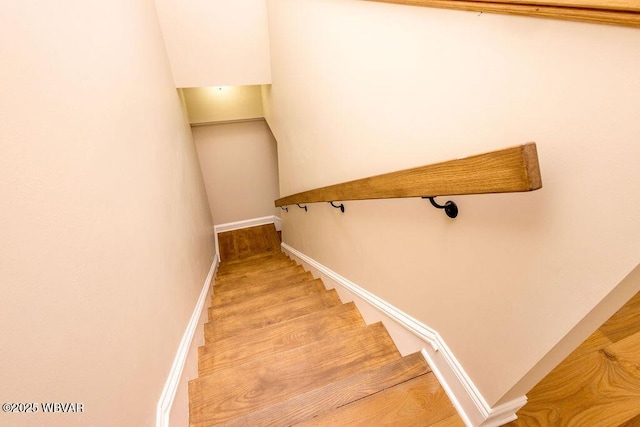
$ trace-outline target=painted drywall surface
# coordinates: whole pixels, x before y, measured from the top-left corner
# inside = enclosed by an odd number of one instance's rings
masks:
[[[203,87],[225,85],[254,85],[271,83],[270,63],[265,0],[192,0],[188,2],[176,0],[156,0],[157,10],[169,57],[176,87]]]
[[[84,404],[84,413],[43,414],[0,413],[0,425],[25,426],[73,426],[154,425],[157,402],[213,258],[212,222],[190,130],[184,118],[178,94],[174,88],[153,1],[76,1],[0,2],[0,56],[4,59],[0,72],[0,242],[0,323],[4,328],[0,341],[0,402],[76,402]]]
[[[253,85],[255,86],[224,86],[183,89],[189,116],[189,120],[190,124],[217,122],[221,121],[242,120],[259,118],[263,118],[261,86]]]
[[[277,154],[276,142],[264,119],[248,122],[222,124],[194,127],[193,133],[203,176],[211,208],[214,213],[214,224],[223,224],[278,214],[280,210],[274,207],[274,200],[279,197]]]
[[[265,114],[278,143],[281,196],[347,180],[493,150],[530,141],[537,141],[544,188],[532,193],[455,197],[461,212],[453,221],[421,199],[347,202],[344,214],[326,204],[311,204],[307,214],[294,210],[282,215],[284,241],[440,332],[489,404],[514,397],[520,381],[603,298],[638,264],[640,249],[640,199],[636,190],[640,177],[640,122],[635,118],[640,107],[640,31],[627,28],[414,7],[358,1],[272,0],[268,2],[273,85],[264,88]],[[540,376],[553,365],[537,370]]]

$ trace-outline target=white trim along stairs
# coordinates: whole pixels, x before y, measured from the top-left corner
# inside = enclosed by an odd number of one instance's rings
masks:
[[[207,297],[211,288],[212,281],[220,261],[217,251],[214,258],[193,312],[179,346],[169,374],[157,405],[156,414],[156,427],[169,427],[169,422],[171,410],[178,388],[187,359],[192,342],[197,329],[198,323],[206,307]]]

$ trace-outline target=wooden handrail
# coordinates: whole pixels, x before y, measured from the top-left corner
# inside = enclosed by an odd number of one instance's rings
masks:
[[[379,175],[306,191],[281,198],[275,201],[275,206],[280,207],[300,203],[415,197],[516,192],[523,192],[536,190],[542,187],[537,152],[535,143],[528,143],[523,145],[459,159]]]
[[[369,0],[379,2],[452,9],[469,11],[529,16],[544,18],[557,19],[604,24],[640,27],[640,3],[633,0]]]

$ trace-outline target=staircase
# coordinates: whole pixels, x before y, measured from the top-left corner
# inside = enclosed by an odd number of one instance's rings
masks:
[[[247,239],[245,230],[220,235],[222,261],[217,272],[208,322],[205,326],[205,345],[199,348],[198,378],[189,382],[190,426],[328,426],[332,425],[463,426],[462,422],[422,356],[418,353],[402,357],[382,323],[366,325],[354,303],[343,304],[335,290],[326,290],[323,283],[274,247],[275,229],[272,225],[253,228],[253,239]]]

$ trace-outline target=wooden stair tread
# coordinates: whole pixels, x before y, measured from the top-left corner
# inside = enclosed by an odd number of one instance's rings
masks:
[[[218,369],[225,368],[261,357],[302,346],[329,336],[366,326],[356,306],[352,302],[323,310],[257,330],[250,330],[230,338],[219,340],[215,344],[199,347],[198,368],[200,376],[209,374]]]
[[[301,426],[323,426],[334,425],[367,426],[375,425],[380,426],[427,426],[456,415],[456,411],[449,400],[433,373],[428,373],[392,387],[380,392],[340,407],[331,412],[299,424]]]
[[[222,283],[223,282],[239,280],[249,277],[258,276],[272,271],[281,269],[285,267],[298,265],[294,261],[288,258],[281,258],[283,259],[272,260],[255,267],[240,268],[230,271],[220,273],[219,271],[216,276],[216,282]]]
[[[232,336],[245,330],[261,328],[305,315],[318,310],[332,307],[342,304],[336,291],[333,289],[327,291],[302,297],[266,308],[258,312],[248,313],[241,316],[238,315],[220,319],[205,324],[205,342],[209,343],[223,338],[224,337]]]
[[[222,265],[230,265],[228,266],[238,265],[249,262],[256,261],[284,255],[286,256],[286,254],[280,250],[278,251],[271,251],[253,254],[253,255],[242,258],[227,260],[221,260],[220,263]]]
[[[262,267],[274,262],[285,261],[292,260],[283,252],[275,252],[257,257],[253,257],[230,262],[221,261],[218,267],[219,271],[225,273],[230,273],[235,271],[239,271],[254,267]]]
[[[405,357],[389,362],[381,366],[358,373],[300,395],[246,415],[224,424],[230,426],[253,426],[258,427],[292,425],[324,414],[330,411],[425,374],[432,372],[419,352]]]
[[[309,295],[315,293],[319,293],[326,290],[320,278],[312,281],[304,282],[279,289],[273,291],[262,295],[255,295],[251,298],[247,298],[232,305],[228,305],[224,307],[213,307],[209,308],[209,321],[213,321],[224,317],[240,315],[248,313],[253,313],[267,307],[273,306],[291,300]]]
[[[304,269],[298,265],[280,268],[276,270],[265,272],[256,275],[241,277],[237,277],[232,280],[220,280],[216,279],[214,287],[214,292],[219,292],[246,287],[279,279],[295,274],[304,272]]]
[[[219,371],[189,382],[190,408],[191,427],[210,425],[225,422],[336,381],[366,369],[370,369],[400,358],[399,353],[383,325],[379,323],[364,328],[329,337],[307,345]]]
[[[254,257],[233,262],[220,262],[218,269],[218,273],[222,273],[226,274],[232,272],[245,270],[251,268],[257,268],[275,261],[290,260],[290,258],[285,253],[280,252],[276,253],[271,253],[266,256]]]
[[[257,283],[251,282],[242,287],[224,290],[216,290],[213,295],[211,307],[224,307],[228,305],[237,303],[245,299],[251,298],[265,292],[268,292],[300,283],[313,280],[313,276],[308,272],[301,272]]]
[[[245,262],[251,262],[249,261],[264,259],[285,254],[280,251],[269,251],[265,252],[259,253],[249,256],[243,258],[228,260],[224,260],[219,263],[227,265],[234,265],[241,264]]]

